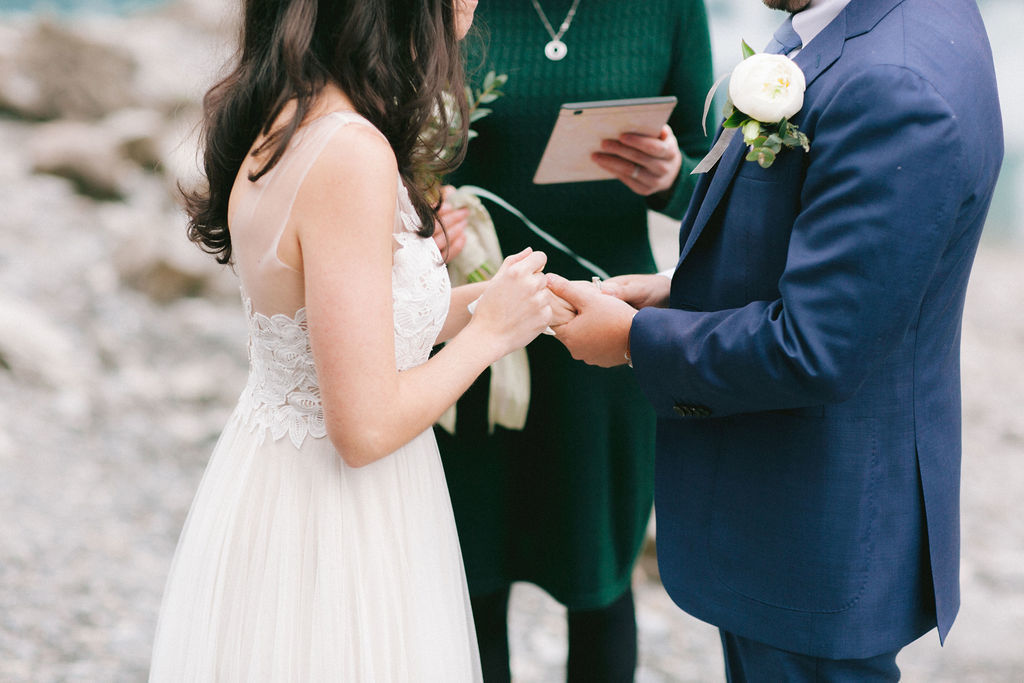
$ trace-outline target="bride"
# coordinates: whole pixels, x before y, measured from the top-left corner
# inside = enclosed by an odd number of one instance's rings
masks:
[[[245,0],[241,43],[235,67],[205,98],[204,157],[208,187],[186,196],[191,239],[238,272],[249,328],[250,377],[208,464],[183,530],[168,578],[152,656],[150,681],[479,681],[479,662],[456,530],[431,425],[489,364],[531,340],[552,321],[552,304],[543,272],[545,255],[528,250],[507,258],[493,280],[452,290],[433,238],[436,208],[429,200],[450,126],[427,125],[442,105],[442,91],[463,93],[458,41],[468,30],[477,0]],[[456,143],[466,141],[465,104],[461,101],[461,132]],[[449,341],[439,353],[427,359],[435,342]]]

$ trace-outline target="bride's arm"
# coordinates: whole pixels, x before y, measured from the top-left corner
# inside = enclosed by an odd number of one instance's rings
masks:
[[[467,308],[470,303],[480,297],[487,285],[487,281],[457,286],[452,289],[451,295],[450,308],[443,327],[438,336],[436,343],[448,341],[468,324],[472,317]]]
[[[547,324],[550,314],[542,272],[544,256],[539,253],[511,257],[486,290],[476,313],[460,333],[424,365],[399,373],[396,369],[391,285],[394,211],[397,189],[397,170],[390,146],[371,129],[348,125],[339,131],[309,172],[292,209],[302,252],[309,332],[320,385],[329,437],[348,465],[365,465],[393,452],[433,424],[448,405],[464,392],[483,369],[511,350],[530,341]]]

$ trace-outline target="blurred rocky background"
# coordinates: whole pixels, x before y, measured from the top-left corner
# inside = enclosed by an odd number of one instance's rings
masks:
[[[186,240],[176,187],[197,180],[196,127],[202,93],[220,72],[233,38],[232,3],[227,0],[49,0],[0,0],[0,681],[145,681],[153,629],[170,557],[207,456],[245,380],[245,329],[235,277]],[[1024,673],[1024,518],[1015,505],[1024,487],[1024,312],[1022,308],[1024,236],[1024,130],[1012,123],[1024,117],[1024,78],[1016,67],[1015,45],[1024,17],[1020,0],[984,0],[981,4],[994,43],[1007,123],[1008,160],[969,292],[963,340],[964,414],[963,609],[944,649],[930,633],[900,657],[907,681],[1022,681]],[[659,584],[651,543],[635,571],[641,651],[640,681],[722,681],[717,632],[676,609]],[[538,589],[522,584],[513,594],[513,662],[516,681],[556,681],[564,677],[565,631],[562,609]],[[717,71],[724,72],[739,59],[739,36],[756,45],[766,41],[779,19],[754,0],[709,0]],[[652,216],[652,242],[660,263],[672,263],[674,223]]]

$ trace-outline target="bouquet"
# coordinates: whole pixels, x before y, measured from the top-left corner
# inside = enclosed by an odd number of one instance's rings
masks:
[[[448,263],[449,275],[453,286],[486,280],[493,276],[503,259],[501,249],[492,218],[472,187],[458,188],[447,200],[456,208],[469,208],[464,248]],[[520,349],[505,356],[491,366],[488,412],[488,427],[491,434],[497,424],[507,429],[520,430],[525,425],[530,399],[530,380],[528,360],[525,349]],[[481,89],[476,90],[466,87],[466,96],[469,103],[469,130],[467,143],[478,135],[471,125],[493,111],[483,105],[491,104],[501,96],[500,88],[507,82],[507,75],[499,75],[492,71],[486,75]],[[456,408],[453,404],[437,422],[450,433],[455,434]],[[441,154],[450,156],[454,150],[443,150]],[[458,128],[460,121],[453,120],[452,125]]]

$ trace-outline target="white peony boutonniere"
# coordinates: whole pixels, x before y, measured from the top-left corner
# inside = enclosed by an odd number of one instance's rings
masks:
[[[762,168],[770,167],[784,147],[801,147],[808,152],[810,147],[810,139],[788,120],[802,108],[806,82],[802,69],[791,59],[782,55],[756,53],[744,40],[742,46],[744,58],[730,73],[719,78],[707,94],[702,121],[706,121],[717,88],[726,78],[730,78],[729,97],[724,108],[723,132],[714,146],[690,173],[696,174],[708,172],[716,164],[735,135],[741,131],[749,149],[746,160],[757,161]]]
[[[725,107],[725,128],[739,128],[750,151],[745,159],[757,162],[763,168],[769,168],[784,147],[800,147],[809,152],[809,137],[788,121],[802,108],[805,85],[805,77],[799,66],[788,56],[756,53],[743,41],[744,59],[732,71],[729,86],[729,98]]]

